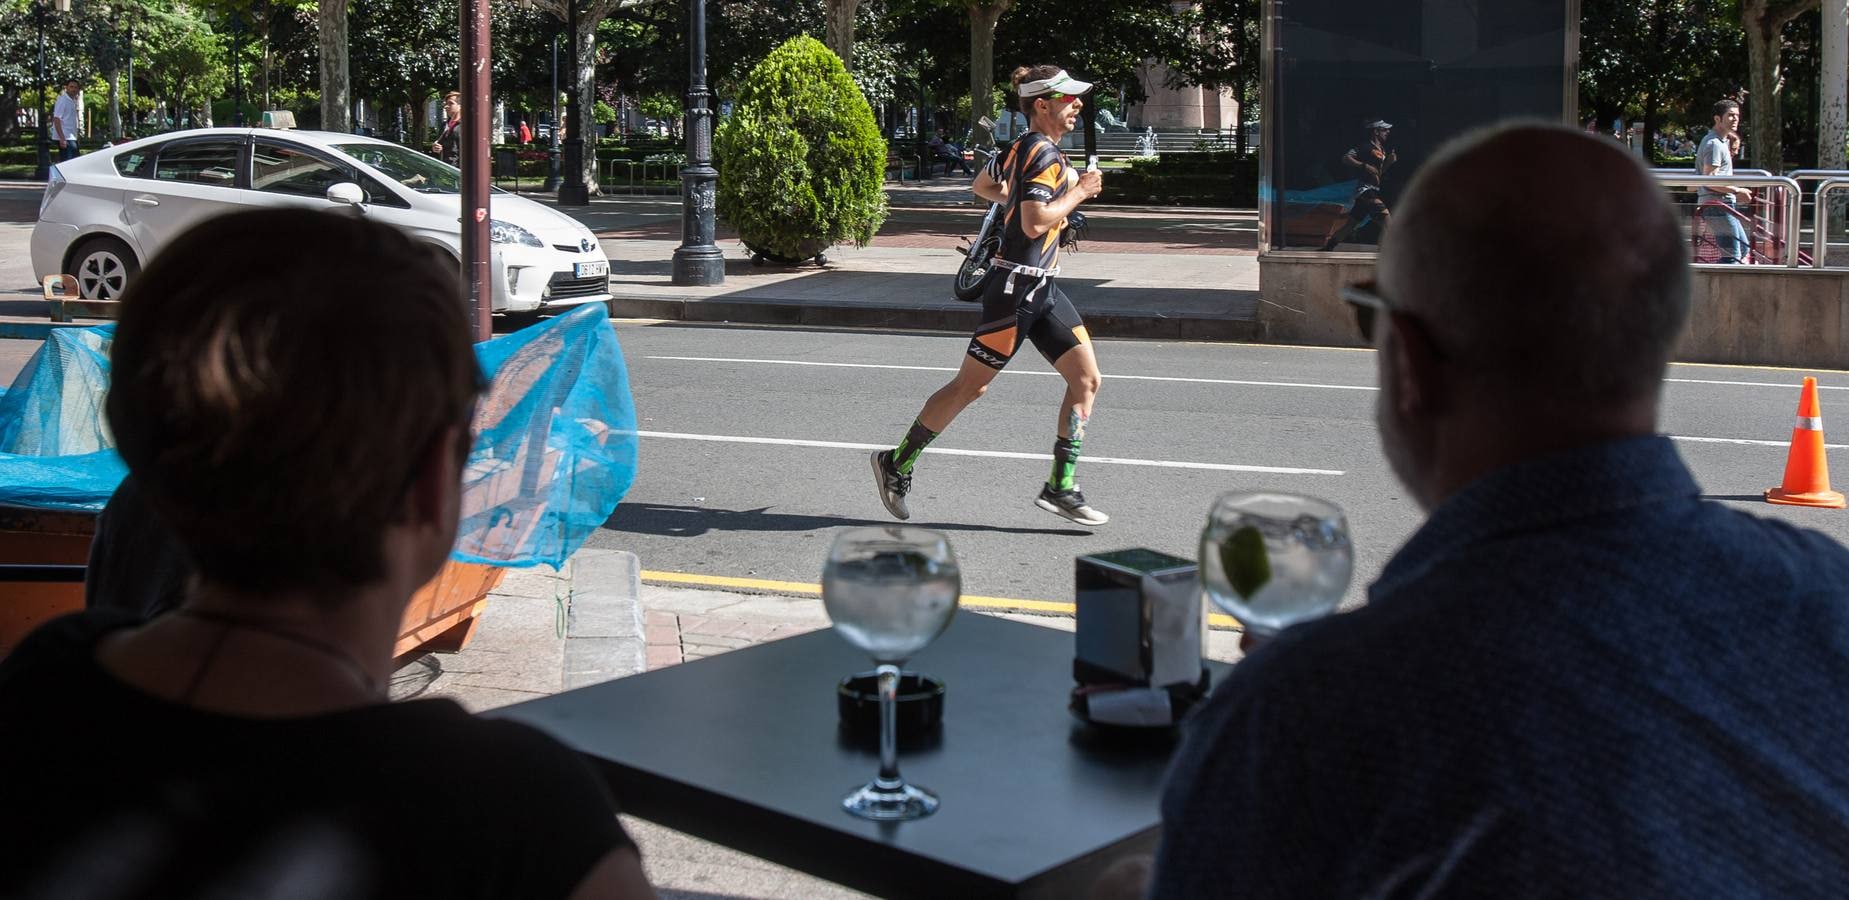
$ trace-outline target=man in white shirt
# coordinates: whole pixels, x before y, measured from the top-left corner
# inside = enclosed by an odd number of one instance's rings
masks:
[[[58,96],[54,106],[50,124],[59,149],[59,162],[67,161],[78,156],[78,138],[80,134],[81,104],[80,86],[77,80],[71,79],[65,82],[64,89]]]

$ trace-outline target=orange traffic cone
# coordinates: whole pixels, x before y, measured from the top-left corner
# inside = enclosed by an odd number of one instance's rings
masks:
[[[1796,423],[1793,432],[1782,486],[1765,491],[1765,500],[1775,504],[1830,508],[1845,508],[1845,496],[1830,489],[1822,423],[1815,377],[1806,377],[1803,382]]]

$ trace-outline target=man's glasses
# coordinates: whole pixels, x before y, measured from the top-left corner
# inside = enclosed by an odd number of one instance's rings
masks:
[[[1061,92],[1050,92],[1040,96],[1046,99],[1057,102],[1075,98],[1078,95],[1074,95]]]
[[[1375,326],[1378,318],[1395,311],[1393,306],[1377,292],[1376,282],[1369,281],[1354,285],[1346,286],[1340,289],[1341,298],[1353,308],[1357,326],[1363,339],[1371,343],[1375,340]]]
[[[1404,311],[1379,293],[1376,282],[1369,281],[1343,287],[1340,291],[1341,298],[1353,307],[1357,326],[1363,339],[1371,345],[1375,342],[1377,323],[1390,316],[1397,317],[1397,327],[1403,332],[1416,331],[1422,343],[1435,359],[1456,363],[1460,358],[1444,351],[1433,338],[1425,321],[1416,314]]]

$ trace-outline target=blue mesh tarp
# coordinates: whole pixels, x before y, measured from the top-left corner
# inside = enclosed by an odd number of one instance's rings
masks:
[[[477,438],[465,470],[461,532],[453,559],[525,567],[543,562],[557,567],[609,518],[633,481],[637,463],[636,417],[619,344],[603,304],[589,304],[537,326],[478,345],[478,356],[491,381],[474,418]]]
[[[116,328],[113,323],[87,329],[55,329],[0,398],[0,504],[55,510],[100,510],[126,473],[107,428],[103,406],[109,371],[108,352]]]
[[[474,423],[476,438],[464,474],[461,528],[453,559],[507,566],[560,565],[610,516],[633,481],[637,462],[636,419],[620,347],[603,304],[589,304],[538,325],[477,345],[477,355],[491,385],[480,401]],[[127,472],[107,431],[102,405],[109,378],[108,355],[114,324],[84,329],[56,329],[0,398],[0,504],[38,509],[99,511]]]

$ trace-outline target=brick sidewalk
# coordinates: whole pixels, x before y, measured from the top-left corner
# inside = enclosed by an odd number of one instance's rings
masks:
[[[652,670],[737,649],[755,644],[809,632],[825,626],[802,624],[780,624],[721,617],[677,614],[665,611],[646,611],[644,619],[647,667]]]

